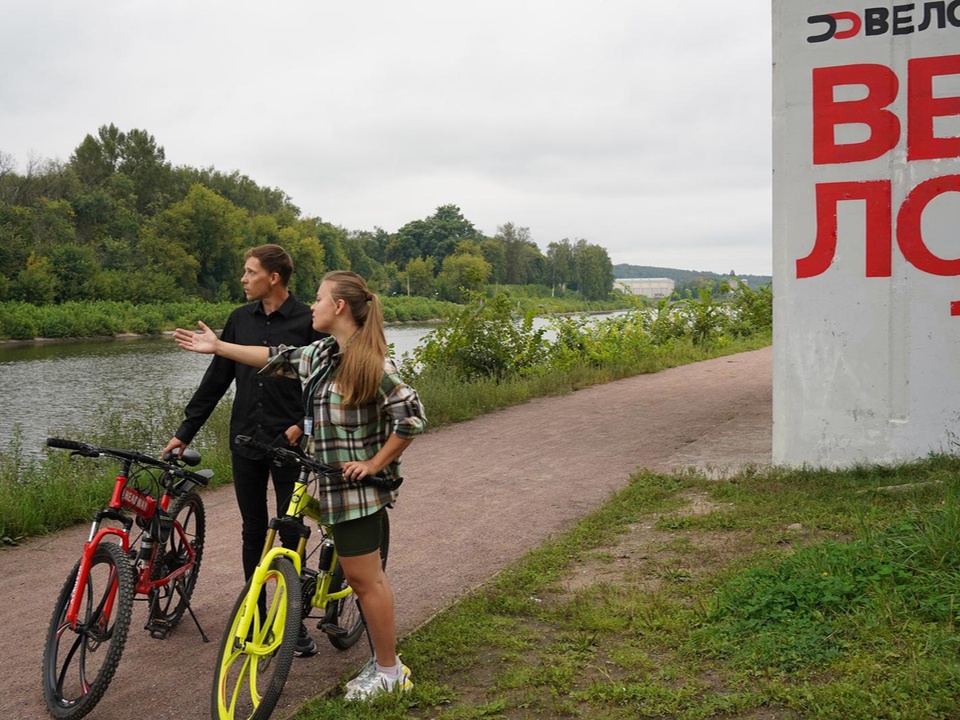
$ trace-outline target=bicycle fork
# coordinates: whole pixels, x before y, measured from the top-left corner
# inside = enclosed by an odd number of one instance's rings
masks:
[[[113,535],[120,539],[119,543],[125,553],[129,552],[129,543],[126,529],[122,531],[116,528],[99,528],[103,517],[109,517],[129,525],[129,519],[121,514],[110,510],[98,512],[95,516],[88,539],[85,543],[71,597],[67,606],[65,619],[70,628],[75,631],[83,631],[77,624],[84,595],[83,588],[89,581],[93,558],[98,547],[108,535]],[[111,590],[104,595],[104,605],[98,609],[93,617],[94,622],[102,622],[105,627],[109,625],[109,619],[112,615],[117,588],[116,572],[112,571],[107,581]]]
[[[257,655],[266,655],[272,653],[279,647],[282,637],[271,637],[267,629],[284,623],[287,610],[287,602],[275,602],[271,603],[266,617],[260,617],[260,625],[256,629],[259,637],[252,636],[255,618],[261,614],[261,597],[265,591],[265,586],[271,574],[274,561],[281,557],[288,559],[293,565],[299,577],[302,563],[300,554],[295,551],[280,547],[271,548],[263,555],[250,580],[250,585],[240,609],[240,615],[233,640],[234,647],[243,653]]]

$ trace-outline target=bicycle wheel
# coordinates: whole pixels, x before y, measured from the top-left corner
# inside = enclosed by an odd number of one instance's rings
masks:
[[[96,547],[88,580],[77,591],[82,594],[76,629],[67,624],[66,615],[79,571],[79,561],[64,584],[54,609],[47,635],[43,660],[43,684],[45,701],[50,712],[56,719],[75,720],[84,716],[96,706],[112,680],[123,651],[131,619],[135,588],[135,573],[121,546],[106,541]]]
[[[360,638],[365,628],[360,606],[356,594],[351,594],[342,599],[328,603],[325,615],[319,625],[326,633],[332,645],[337,649],[345,650],[353,646]],[[383,512],[380,554],[382,567],[386,568],[389,546],[389,519],[388,512]],[[347,587],[347,582],[339,558],[332,572],[329,592],[337,592]]]
[[[203,555],[205,532],[205,510],[200,494],[190,491],[176,500],[170,507],[169,514],[174,522],[174,526],[165,545],[158,553],[152,573],[152,579],[157,580],[167,576],[187,563],[189,559],[188,546],[194,550],[194,563],[190,570],[173,582],[158,588],[148,627],[153,625],[155,631],[168,632],[180,621],[188,605],[195,587]],[[182,527],[186,540],[177,532],[176,523]]]
[[[301,620],[300,581],[291,562],[280,556],[271,565],[262,596],[265,600],[255,612],[248,641],[243,649],[238,648],[234,640],[243,604],[251,590],[251,581],[247,585],[234,606],[217,661],[211,701],[212,720],[266,720],[272,712],[280,696],[289,672],[296,646]]]

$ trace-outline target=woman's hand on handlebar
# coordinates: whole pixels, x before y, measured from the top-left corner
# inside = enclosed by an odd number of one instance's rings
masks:
[[[341,469],[344,478],[352,482],[359,482],[369,476],[376,475],[380,469],[371,460],[366,461],[349,461],[342,464]]]
[[[182,349],[201,354],[214,354],[218,343],[218,338],[214,331],[201,321],[197,322],[201,330],[199,332],[177,328],[174,332],[174,339]]]

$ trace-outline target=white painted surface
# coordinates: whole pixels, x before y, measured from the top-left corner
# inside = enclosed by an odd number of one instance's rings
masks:
[[[960,54],[960,28],[952,24],[899,35],[858,33],[855,37],[812,43],[806,39],[827,26],[807,22],[810,16],[845,11],[863,16],[869,8],[893,9],[894,4],[773,0],[774,83],[774,300],[773,461],[778,464],[841,467],[861,462],[886,463],[920,457],[932,452],[956,449],[960,425],[960,315],[951,315],[951,303],[960,300],[960,284],[955,274],[941,277],[917,269],[897,246],[896,216],[905,198],[922,180],[960,174],[960,157],[907,160],[908,60]],[[860,63],[881,64],[895,71],[900,89],[890,108],[901,121],[897,147],[874,160],[837,164],[813,164],[813,69]],[[838,203],[838,241],[832,264],[818,276],[798,278],[796,261],[810,254],[817,236],[816,185],[820,183],[891,181],[892,256],[890,277],[866,277],[865,201],[849,201]],[[960,192],[945,192],[931,202],[923,213],[922,236],[928,249],[944,261],[960,258]],[[935,97],[960,97],[960,75],[936,77],[933,88]],[[936,137],[960,136],[960,109],[956,115],[935,119]],[[857,143],[867,138],[867,125],[837,127],[836,143]],[[836,90],[834,100],[863,98],[866,88],[847,86]],[[916,27],[922,22],[924,3],[912,5]]]

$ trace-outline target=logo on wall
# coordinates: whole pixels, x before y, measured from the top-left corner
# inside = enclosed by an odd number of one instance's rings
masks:
[[[808,43],[819,43],[834,39],[843,40],[855,37],[862,33],[866,36],[904,35],[931,30],[940,30],[950,27],[960,27],[960,0],[953,0],[949,3],[944,0],[924,3],[921,7],[920,23],[916,23],[915,4],[898,5],[891,8],[881,7],[864,9],[862,15],[851,11],[841,11],[825,14],[814,15],[807,18],[808,24],[815,26],[821,32],[807,37]]]

